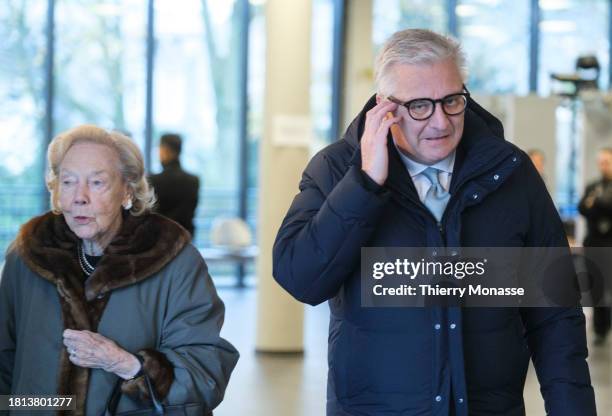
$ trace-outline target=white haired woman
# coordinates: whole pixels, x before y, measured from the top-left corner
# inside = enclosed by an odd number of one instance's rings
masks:
[[[75,395],[75,415],[128,414],[162,403],[167,414],[179,409],[184,414],[209,414],[222,398],[231,373],[238,359],[238,352],[219,335],[224,315],[224,307],[216,292],[203,259],[190,242],[190,234],[174,222],[149,212],[155,198],[146,181],[142,156],[133,142],[123,135],[85,124],[59,135],[49,144],[47,185],[51,195],[52,211],[27,222],[8,251],[0,285],[0,395]]]

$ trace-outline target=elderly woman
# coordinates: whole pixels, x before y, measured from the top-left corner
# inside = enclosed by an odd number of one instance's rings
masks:
[[[223,303],[218,297],[202,257],[190,243],[190,234],[174,222],[149,212],[155,197],[144,176],[143,159],[137,147],[127,137],[92,126],[80,126],[56,137],[49,146],[47,184],[51,197],[52,212],[26,222],[8,252],[0,283],[0,394],[27,395],[75,395],[76,415],[104,415],[110,397],[120,398],[117,413],[151,408],[155,398],[163,402],[167,411],[178,408],[186,414],[208,414],[221,401],[231,373],[238,359],[238,352],[219,335],[225,313]]]

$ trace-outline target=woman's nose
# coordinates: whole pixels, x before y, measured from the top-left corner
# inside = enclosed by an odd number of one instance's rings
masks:
[[[81,184],[77,185],[75,192],[73,203],[79,205],[83,205],[88,203],[89,201],[89,193],[87,184],[85,183],[86,184]]]

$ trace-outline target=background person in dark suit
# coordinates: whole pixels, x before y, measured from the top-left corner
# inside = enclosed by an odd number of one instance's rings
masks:
[[[159,156],[163,169],[161,173],[150,176],[150,183],[154,188],[157,198],[156,211],[161,214],[177,222],[190,232],[193,239],[195,227],[192,220],[198,203],[199,183],[199,178],[183,170],[180,163],[180,156],[182,145],[181,135],[176,134],[165,134],[160,137]]]
[[[587,234],[583,243],[584,247],[608,247],[612,245],[612,148],[604,148],[599,151],[597,162],[601,178],[589,184],[579,204],[579,211],[587,221]],[[595,343],[602,345],[611,327],[611,312],[610,307],[595,307],[593,312],[593,328],[596,336]],[[594,253],[602,253],[602,250]]]

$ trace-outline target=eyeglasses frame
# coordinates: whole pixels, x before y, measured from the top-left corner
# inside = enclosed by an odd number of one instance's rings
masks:
[[[462,85],[463,92],[457,93],[449,94],[439,99],[425,98],[418,98],[403,102],[399,100],[392,96],[388,96],[387,99],[392,102],[398,105],[405,107],[407,111],[409,116],[414,120],[418,121],[422,121],[427,120],[433,116],[436,110],[436,104],[440,103],[442,110],[446,115],[451,116],[455,116],[464,113],[467,107],[468,99],[470,98],[471,94],[465,85]],[[416,118],[411,114],[410,109],[410,105],[414,102],[424,100],[432,103],[433,109],[431,113],[427,117],[421,118]],[[465,99],[465,105],[461,111],[457,113],[452,114],[447,112],[443,103],[447,98],[458,95],[462,95]]]

